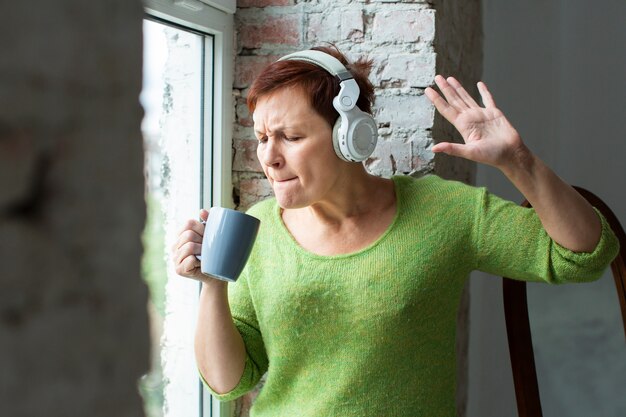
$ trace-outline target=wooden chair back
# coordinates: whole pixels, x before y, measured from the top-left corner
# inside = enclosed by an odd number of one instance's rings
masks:
[[[503,292],[506,327],[519,417],[542,417],[542,412],[532,342],[528,312],[526,286],[525,282],[503,277]],[[585,189],[578,187],[574,187],[590,204],[598,209],[605,217],[620,241],[620,252],[611,265],[620,304],[625,335],[626,337],[626,233],[612,211],[599,197]],[[528,202],[524,201],[521,206],[530,207]]]

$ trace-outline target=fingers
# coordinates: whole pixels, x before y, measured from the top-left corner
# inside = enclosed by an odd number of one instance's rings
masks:
[[[448,121],[453,122],[456,118],[459,112],[445,100],[431,87],[427,87],[425,90],[425,94],[434,105],[436,108]]]
[[[205,229],[205,225],[201,222],[194,219],[190,219],[184,224],[179,233],[178,240],[171,246],[171,256],[174,263],[175,270],[178,275],[189,277],[194,277],[199,275],[198,269],[202,263],[196,258],[196,254],[201,254],[202,242]],[[204,209],[200,211],[200,219],[205,222],[208,218],[209,212]]]
[[[453,77],[448,77],[447,79],[440,75],[435,76],[435,82],[443,94],[448,103],[454,107],[456,111],[461,111],[465,108],[480,107],[478,103],[473,98],[464,88],[458,80]],[[478,82],[478,88],[486,105],[487,102],[495,108],[495,104],[491,95],[483,82]],[[484,92],[487,96],[487,100],[485,100]],[[430,98],[429,94],[426,95]]]
[[[495,102],[485,83],[481,81],[477,85],[482,98],[482,100],[486,108],[495,108],[496,106]]]
[[[441,75],[437,75],[435,78],[435,82],[443,94],[449,104],[455,107],[456,110],[461,110],[467,107],[467,105],[461,98],[454,87]],[[451,77],[448,78],[451,79]]]
[[[471,150],[467,145],[455,143],[447,142],[442,142],[433,146],[431,149],[433,152],[437,153],[441,152],[453,156],[461,157],[467,159],[474,160],[471,155]]]
[[[447,79],[440,75],[435,76],[435,82],[443,94],[445,99],[440,96],[434,89],[429,87],[425,89],[425,93],[441,114],[450,122],[454,122],[459,113],[468,108],[479,108],[480,106],[454,77],[448,77]]]
[[[199,234],[194,230],[184,230],[179,236],[176,242],[172,246],[171,250],[173,253],[177,251],[185,244],[189,242],[197,243],[202,244],[203,235]]]
[[[191,230],[195,232],[201,236],[204,234],[205,225],[202,223],[198,221],[193,219],[190,219],[185,222],[183,226],[180,230],[178,234],[179,234],[179,236],[188,230]]]
[[[185,276],[194,275],[197,269],[200,268],[201,262],[194,256],[189,256],[181,261],[176,268],[176,274]]]
[[[200,218],[204,221],[206,222],[208,218],[209,215],[209,211],[205,209],[201,209],[200,212]]]
[[[179,263],[175,264],[175,270],[176,274],[182,276],[192,278],[199,276],[200,272],[200,268],[201,262],[194,256],[189,256],[185,258]]]
[[[453,87],[460,98],[465,103],[467,107],[480,107],[476,102],[462,86],[459,81],[452,77],[448,77],[447,80],[449,84]]]
[[[174,263],[178,271],[179,266],[184,264],[188,267],[193,268],[200,265],[200,261],[194,256],[201,253],[202,246],[201,243],[191,242],[185,242],[176,252],[173,257]],[[190,263],[190,259],[194,261]]]
[[[197,259],[196,254],[200,254],[202,245],[194,242],[187,242],[180,247],[172,256],[174,263],[175,272],[179,275],[187,277],[192,277],[198,275],[198,270],[201,264],[200,260]]]

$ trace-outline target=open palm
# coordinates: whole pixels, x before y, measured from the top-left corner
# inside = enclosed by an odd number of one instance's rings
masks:
[[[452,77],[445,78],[439,75],[434,80],[446,99],[442,98],[433,88],[427,88],[425,93],[438,110],[460,133],[465,143],[461,144],[448,142],[441,142],[432,147],[433,152],[441,152],[501,168],[509,162],[523,145],[519,134],[497,107],[485,84],[481,82],[478,83],[478,88],[485,106],[481,107],[476,102],[466,91],[458,81]]]

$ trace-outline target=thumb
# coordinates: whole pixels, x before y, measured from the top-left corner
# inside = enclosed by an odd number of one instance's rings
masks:
[[[433,146],[432,149],[433,152],[438,153],[442,152],[452,156],[462,157],[463,158],[470,159],[470,151],[467,145],[463,144],[454,143],[448,142],[442,142]]]
[[[209,213],[210,212],[205,209],[201,209],[200,212],[200,217],[203,221],[207,221]]]

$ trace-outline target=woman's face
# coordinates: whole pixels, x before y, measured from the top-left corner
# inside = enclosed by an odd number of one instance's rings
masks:
[[[313,109],[303,91],[297,88],[284,88],[258,99],[253,116],[255,133],[258,140],[257,156],[274,191],[278,204],[283,208],[299,208],[308,206],[329,197],[340,175],[344,163],[335,155],[331,140],[332,130],[328,123]]]

